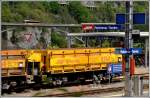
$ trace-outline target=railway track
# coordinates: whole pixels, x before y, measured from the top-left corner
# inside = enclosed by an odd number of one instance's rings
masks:
[[[49,96],[50,97],[56,96],[54,97],[59,96],[57,97],[63,96],[61,97],[66,96],[74,96],[78,95],[76,96],[83,95],[88,95],[89,93],[89,95],[93,94],[97,94],[111,92],[116,92],[120,91],[124,89],[124,85],[121,84],[125,84],[120,81],[121,82],[118,81],[116,81],[110,84],[108,83],[100,84],[104,87],[93,90],[88,89],[87,91],[83,91],[71,92],[63,93],[59,94],[61,93],[57,94],[59,93],[55,94],[50,93],[52,94],[39,95],[42,97],[44,96],[47,97]],[[47,87],[43,89],[43,88],[42,86],[42,90],[47,89],[53,89],[51,90],[55,89],[62,88],[62,87],[53,87],[51,88]],[[76,86],[79,84],[73,84],[71,85],[72,84],[64,86],[63,87],[68,88],[69,87]],[[91,85],[91,82],[87,83],[86,83],[83,85],[81,86],[86,86]],[[150,86],[145,84],[144,87],[144,89],[148,89],[149,87]],[[31,90],[31,94],[32,93],[32,89],[31,88],[32,88],[30,84],[30,87],[29,87],[25,90]],[[145,77],[142,79],[147,80],[150,78],[148,76],[143,76]],[[120,87],[112,86],[114,85],[120,85]],[[106,87],[108,86],[107,85],[112,87],[110,88],[104,88]],[[23,91],[21,92],[19,92],[23,94],[25,92]],[[41,89],[40,87],[39,91]],[[29,91],[28,93],[30,93]],[[11,95],[10,93],[9,95]]]
[[[83,95],[87,95],[98,94],[107,93],[114,92],[118,92],[124,90],[124,86],[119,86],[121,87],[115,87],[102,89],[90,90],[85,91],[73,92],[68,93],[56,94],[52,94],[41,96],[38,97],[75,97]],[[149,87],[148,83],[147,85],[146,83],[144,86],[144,89],[148,89]]]
[[[25,90],[35,90],[46,89],[50,89],[62,87],[68,87],[80,85],[81,84],[77,82],[70,82],[62,86],[53,86],[47,85],[33,84],[29,84],[25,86],[21,86],[16,88],[12,90],[2,90],[2,94],[5,93],[11,94],[13,92],[23,92]],[[81,85],[88,85],[94,83],[92,81],[88,81],[83,84],[83,82]],[[115,78],[115,81],[111,82],[114,84],[122,81],[120,79],[116,80]],[[108,82],[109,81],[103,81],[102,84],[106,85]]]

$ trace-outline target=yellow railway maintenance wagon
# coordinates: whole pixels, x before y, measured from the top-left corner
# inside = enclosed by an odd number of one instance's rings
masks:
[[[107,69],[107,65],[110,64],[116,64],[122,61],[122,55],[117,54],[113,53],[115,52],[115,48],[101,48],[97,49],[76,49],[52,50],[48,50],[49,60],[49,65],[47,65],[48,71],[52,73],[52,74],[65,73],[82,72],[90,71],[105,70]]]
[[[21,80],[21,83],[24,82],[27,83],[33,82],[37,84],[39,83],[43,83],[55,85],[61,85],[70,82],[74,81],[85,82],[83,81],[91,79],[98,80],[104,80],[104,77],[107,77],[107,73],[108,65],[113,64],[118,64],[122,63],[122,55],[116,54],[115,53],[115,48],[81,48],[75,49],[77,48],[72,48],[70,49],[58,49],[38,50],[12,50],[2,51],[1,54],[3,57],[2,62],[1,60],[2,72],[3,76],[5,76],[5,79],[2,77],[2,81],[5,85],[5,83],[3,80],[7,80],[7,81],[9,85],[13,82],[17,80]],[[19,79],[17,78],[23,75],[23,80]],[[13,77],[17,74],[18,74],[16,78]],[[20,83],[20,82],[15,82],[16,84]],[[11,70],[7,70],[11,68],[13,69]]]
[[[53,85],[60,85],[67,82],[75,81],[79,81],[83,83],[84,83],[85,80],[93,79],[94,76],[96,80],[104,80],[108,75],[107,73],[108,65],[113,64],[121,64],[122,62],[122,55],[116,54],[115,53],[115,48],[85,48],[77,49],[73,48],[71,49],[57,49],[47,50],[46,63],[45,62],[46,73],[41,75],[44,76],[43,81],[48,81],[49,83],[53,83]]]

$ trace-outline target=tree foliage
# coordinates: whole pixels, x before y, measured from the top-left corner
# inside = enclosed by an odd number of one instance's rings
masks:
[[[79,23],[86,22],[94,22],[95,18],[91,18],[93,17],[92,13],[90,13],[90,11],[84,6],[79,2],[75,1],[77,2],[71,2],[69,8],[68,6],[69,10],[69,11],[72,17],[76,17],[75,18]]]
[[[67,44],[65,39],[66,38],[56,32],[53,32],[51,38],[52,42],[52,46],[61,47],[59,48],[64,48],[68,45]]]
[[[30,19],[36,20],[45,23],[54,23],[54,24],[58,23],[67,24],[79,24],[84,22],[95,23],[103,23],[108,22],[110,23],[115,22],[115,14],[118,13],[125,13],[125,3],[115,2],[96,2],[97,6],[98,7],[94,10],[92,10],[82,5],[80,1],[77,1],[69,2],[69,5],[65,6],[61,6],[57,1],[37,2],[31,1],[25,2],[16,2],[10,1],[12,2],[3,1],[2,4],[2,22],[23,22],[23,20]],[[64,37],[61,35],[53,32],[52,35],[52,46],[57,47],[65,47],[67,46],[65,37]],[[134,12],[147,12],[148,14],[148,3],[146,2],[135,2],[134,5]],[[148,26],[147,24],[145,25],[133,25],[134,29],[138,29],[141,31],[148,31]],[[106,47],[110,46],[110,42],[107,40],[104,40],[103,45],[101,46]],[[70,31],[77,32],[81,32],[80,28],[69,28]],[[96,44],[95,40],[96,39],[92,40],[90,44],[94,46],[96,46]],[[79,45],[74,45],[74,47],[81,46]],[[15,39],[12,38],[13,41],[17,41],[17,39],[13,40]]]

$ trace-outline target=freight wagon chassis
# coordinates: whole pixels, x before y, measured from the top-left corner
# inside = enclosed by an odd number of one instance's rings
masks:
[[[10,76],[8,77],[2,77],[2,93],[5,92],[11,93],[13,91],[17,91],[20,90],[18,91],[24,90],[27,83],[26,82],[26,76]]]
[[[90,80],[95,83],[102,83],[100,82],[108,80],[107,75],[107,70],[102,70],[98,71],[94,71],[80,72],[72,73],[56,74],[52,74],[48,73],[44,75],[42,75],[42,83],[48,85],[46,84],[53,86],[61,86],[65,85],[69,83],[70,83],[74,82],[72,83],[86,84],[84,83],[88,80]]]

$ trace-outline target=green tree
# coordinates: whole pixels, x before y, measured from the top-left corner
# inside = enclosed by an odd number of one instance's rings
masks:
[[[2,21],[4,22],[8,22],[13,21],[13,18],[11,14],[12,14],[10,9],[8,3],[4,2],[2,4],[2,11],[1,9],[2,13]]]
[[[70,3],[68,8],[71,15],[71,16],[75,17],[76,21],[77,19],[79,23],[85,22],[89,22],[93,21],[93,18],[91,18],[92,15],[88,9],[79,2],[75,1],[76,2],[72,2]]]
[[[67,45],[65,38],[66,37],[64,37],[56,32],[52,32],[51,41],[52,39],[52,46],[57,46],[61,48],[65,48]]]
[[[60,9],[60,4],[59,6],[58,2],[54,1],[50,2],[47,2],[43,3],[43,4],[48,11],[54,13],[54,14],[58,14],[58,13]]]
[[[113,3],[106,2],[103,4],[104,3],[99,3],[97,10],[98,13],[96,13],[99,18],[100,22],[110,22],[108,23],[114,22],[114,18],[115,12],[113,7],[112,6]]]

